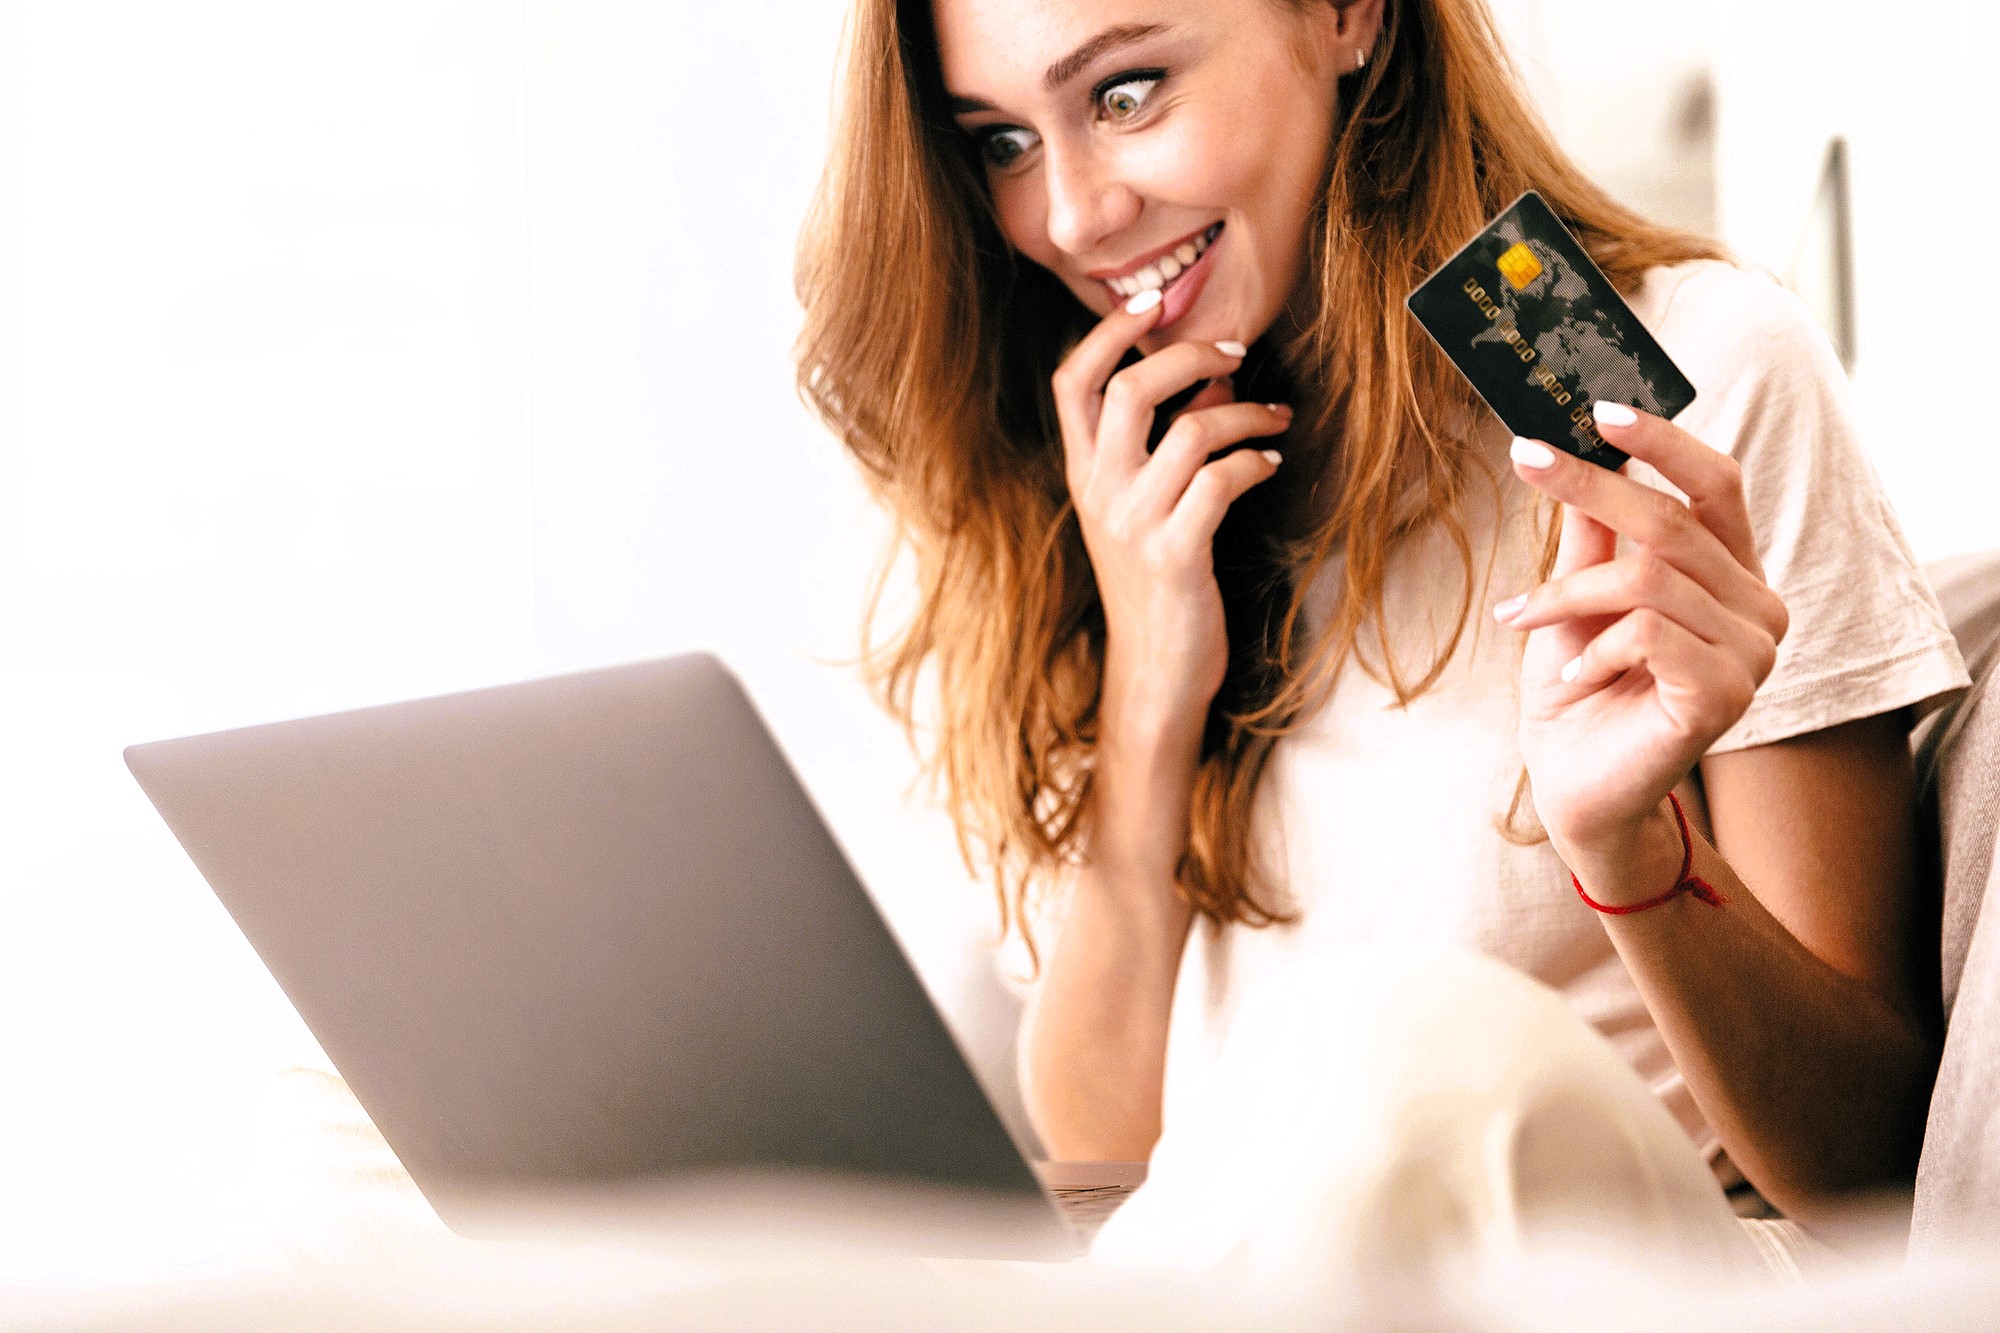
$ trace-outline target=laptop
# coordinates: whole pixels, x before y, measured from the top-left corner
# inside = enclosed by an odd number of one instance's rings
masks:
[[[128,747],[125,762],[445,1225],[466,1236],[489,1234],[496,1202],[744,1177],[843,1182],[946,1208],[966,1203],[1009,1224],[969,1242],[963,1228],[919,1229],[918,1248],[945,1254],[1001,1250],[1016,1257],[1070,1258],[1140,1174],[1122,1164],[1032,1164],[1012,1136],[739,681],[713,654],[696,653],[407,702]]]

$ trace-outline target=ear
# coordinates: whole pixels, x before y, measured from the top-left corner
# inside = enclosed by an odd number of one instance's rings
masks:
[[[1371,61],[1374,57],[1374,50],[1381,27],[1384,0],[1332,0],[1334,34],[1339,44],[1336,56],[1345,70],[1355,68],[1357,53],[1365,54]]]
[[[1300,14],[1304,27],[1303,44],[1296,48],[1302,68],[1310,68],[1338,79],[1355,72],[1358,68],[1357,57],[1363,55],[1372,63],[1385,0],[1321,0],[1318,4],[1307,5]]]

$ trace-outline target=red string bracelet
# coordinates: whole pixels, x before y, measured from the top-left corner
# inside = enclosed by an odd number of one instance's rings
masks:
[[[1572,871],[1571,878],[1578,894],[1589,907],[1601,913],[1617,915],[1631,914],[1661,905],[1685,893],[1713,906],[1721,906],[1728,901],[1707,881],[1691,873],[1693,854],[1692,840],[1681,802],[1670,792],[1668,797],[1673,809],[1684,851],[1682,863],[1674,885],[1666,892],[1641,902],[1620,906],[1601,904],[1590,898]]]

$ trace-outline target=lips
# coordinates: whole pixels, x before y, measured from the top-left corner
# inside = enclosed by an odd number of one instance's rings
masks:
[[[1156,333],[1177,321],[1198,299],[1216,262],[1214,257],[1222,238],[1218,229],[1215,238],[1193,264],[1175,279],[1165,286],[1161,311],[1151,328]]]
[[[1118,301],[1149,288],[1167,289],[1186,271],[1194,266],[1221,232],[1224,224],[1217,222],[1118,270],[1097,270],[1088,275],[1104,283]]]

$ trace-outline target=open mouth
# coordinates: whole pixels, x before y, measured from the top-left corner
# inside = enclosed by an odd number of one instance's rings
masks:
[[[1149,288],[1168,290],[1192,267],[1222,231],[1223,223],[1218,221],[1192,240],[1182,243],[1176,250],[1145,266],[1132,275],[1104,280],[1106,286],[1121,298],[1127,298]]]

